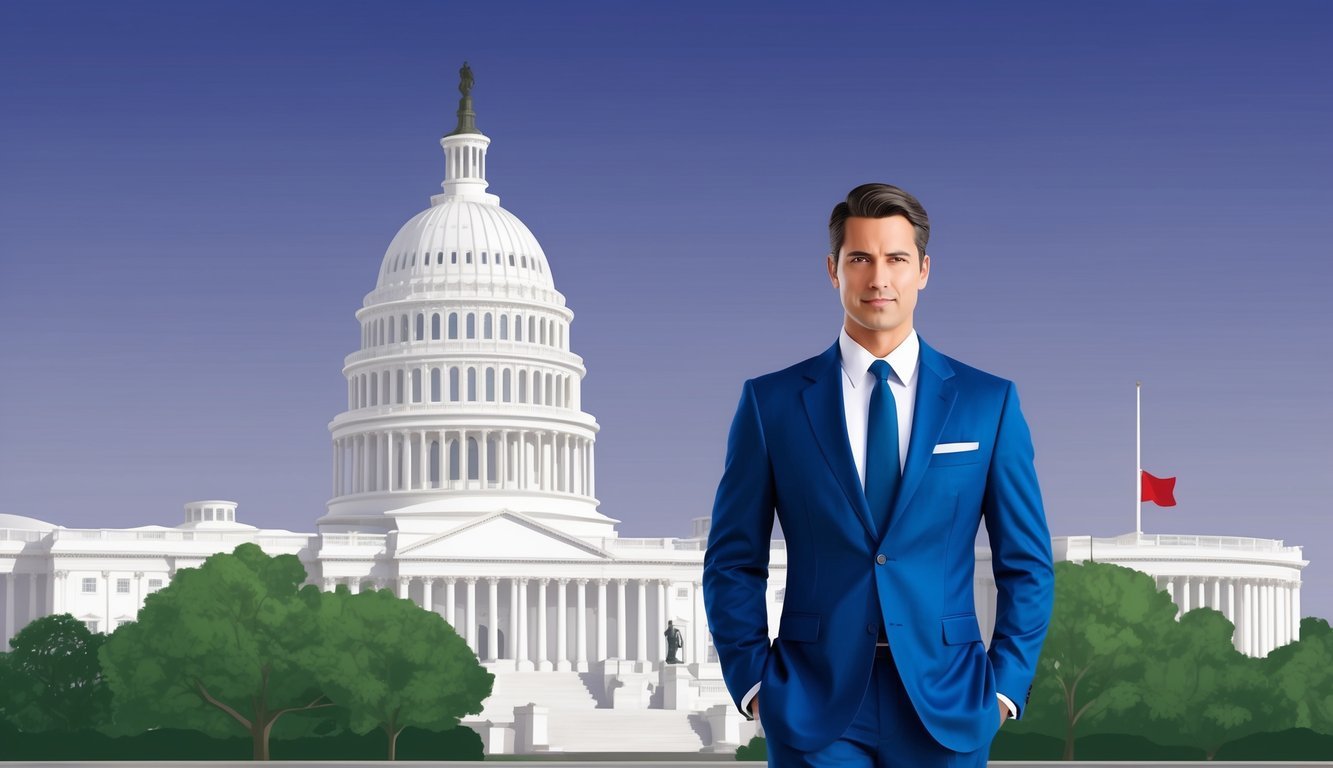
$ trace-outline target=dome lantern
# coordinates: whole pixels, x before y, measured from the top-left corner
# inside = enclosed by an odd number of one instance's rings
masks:
[[[465,60],[460,72],[459,90],[462,94],[457,112],[458,121],[455,130],[440,139],[446,161],[446,176],[442,184],[443,194],[432,196],[432,205],[437,205],[454,198],[472,199],[498,205],[499,197],[485,192],[488,185],[485,176],[486,151],[491,140],[477,130],[470,92],[474,81],[471,69]]]

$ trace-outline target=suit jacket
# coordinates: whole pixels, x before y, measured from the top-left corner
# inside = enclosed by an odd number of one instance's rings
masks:
[[[818,750],[840,735],[853,718],[869,682],[879,628],[884,627],[903,686],[925,727],[941,745],[958,752],[974,751],[990,742],[999,726],[997,690],[1016,702],[1021,718],[1053,606],[1054,575],[1050,539],[1034,467],[1031,439],[1013,383],[963,364],[935,351],[920,336],[917,391],[907,458],[886,531],[877,531],[850,450],[843,408],[839,345],[788,368],[745,381],[729,434],[724,471],[716,493],[702,579],[707,619],[727,687],[736,705],[758,681],[765,734],[803,751]],[[974,539],[983,520],[989,536],[998,597],[990,650],[984,647],[974,605]],[[786,587],[776,639],[770,642],[765,599],[771,531],[775,512],[784,533],[787,555]],[[976,449],[934,453],[937,444],[973,442]]]

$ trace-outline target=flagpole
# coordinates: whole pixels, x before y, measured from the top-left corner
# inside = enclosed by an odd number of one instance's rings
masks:
[[[1142,534],[1141,521],[1142,474],[1141,461],[1141,381],[1136,381],[1136,491],[1135,496],[1136,518],[1136,539]]]

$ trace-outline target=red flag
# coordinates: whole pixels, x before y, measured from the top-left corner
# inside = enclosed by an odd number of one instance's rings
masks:
[[[1145,471],[1141,470],[1141,501],[1151,501],[1161,506],[1175,506],[1176,502],[1173,495],[1176,477],[1160,478],[1156,477]]]

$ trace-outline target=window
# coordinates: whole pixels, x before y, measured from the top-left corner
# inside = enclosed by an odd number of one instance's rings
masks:
[[[500,340],[508,340],[508,315],[501,315],[499,320]]]
[[[437,313],[432,315],[432,329],[431,336],[432,340],[439,340],[441,337],[441,316]]]
[[[469,367],[467,371],[467,400],[472,401],[477,401],[477,380],[476,369]]]
[[[95,633],[98,631],[97,627],[99,623],[95,620],[87,620],[83,622],[89,631]]]
[[[82,593],[97,593],[97,581],[95,577],[86,577],[82,579]]]
[[[163,585],[162,579],[156,578],[150,578],[148,581],[149,588],[159,588]]]
[[[472,252],[468,251],[470,252],[466,252],[465,256],[466,260],[466,263],[471,264],[472,262]]]
[[[487,263],[487,253],[485,252],[481,252],[481,261],[482,265]]]
[[[476,338],[476,318],[474,313],[468,313],[466,317],[466,338],[471,339]]]
[[[119,594],[126,594],[130,593],[130,580],[125,578],[117,579],[116,592]]]
[[[681,587],[677,589],[677,598],[685,599],[689,597],[689,587]]]
[[[448,339],[458,339],[458,315],[455,313],[450,313],[448,317]]]
[[[440,402],[442,398],[441,395],[441,369],[437,368],[431,368],[431,402]]]
[[[455,402],[459,401],[460,395],[459,368],[453,366],[449,371],[449,384],[450,400]]]
[[[457,252],[451,252],[450,263],[453,264],[457,264]]]
[[[509,256],[509,266],[515,266],[515,258],[514,254],[510,253]]]
[[[424,340],[425,336],[424,314],[418,313],[416,316],[415,336],[416,340]]]
[[[511,370],[507,369],[504,369],[502,375],[502,400],[505,402],[510,402],[512,398],[511,391]]]
[[[495,401],[495,369],[488,367],[485,371],[485,400],[491,402]]]
[[[483,322],[483,338],[488,339],[493,338],[493,321],[491,312],[484,315]]]

